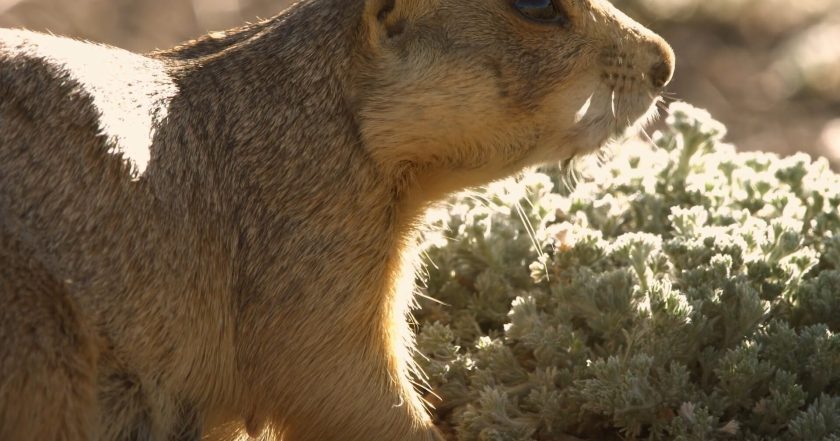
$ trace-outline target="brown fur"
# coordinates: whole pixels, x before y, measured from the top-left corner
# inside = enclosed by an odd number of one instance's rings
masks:
[[[0,440],[165,440],[230,439],[247,433],[293,441],[433,440],[438,437],[410,382],[411,334],[405,318],[411,302],[415,228],[426,206],[453,191],[502,177],[525,166],[587,153],[646,116],[673,67],[673,54],[664,42],[600,0],[556,0],[571,16],[570,26],[534,24],[520,17],[509,0],[307,0],[268,21],[209,36],[167,51],[141,56],[111,48],[22,31],[0,32]]]

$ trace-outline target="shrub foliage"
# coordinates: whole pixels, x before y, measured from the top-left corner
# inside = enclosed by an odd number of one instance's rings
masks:
[[[613,160],[594,169],[597,176],[568,192],[560,169],[544,169],[461,195],[431,216],[434,228],[423,245],[429,261],[421,284],[425,297],[416,313],[419,325],[417,358],[433,391],[426,396],[435,406],[440,426],[459,441],[677,440],[840,441],[840,176],[831,172],[827,162],[802,155],[785,158],[763,153],[740,153],[721,141],[726,129],[704,112],[680,103],[671,106],[666,129],[654,135],[651,143],[619,147]]]

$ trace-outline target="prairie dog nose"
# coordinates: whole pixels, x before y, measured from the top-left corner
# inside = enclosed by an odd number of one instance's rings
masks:
[[[614,80],[617,74],[620,79],[630,74],[658,92],[669,84],[673,76],[675,68],[675,54],[669,44],[661,37],[651,30],[643,26],[616,8],[608,0],[586,0],[592,3],[594,9],[601,12],[605,18],[607,23],[611,23],[614,30],[607,34],[607,43],[603,57],[607,71],[606,77]],[[630,62],[626,67],[628,71],[623,71],[625,58]]]
[[[662,89],[669,84],[673,76],[675,69],[675,55],[672,49],[665,40],[657,35],[651,36],[651,43],[655,56],[655,60],[649,70],[649,77],[653,87],[658,89]]]

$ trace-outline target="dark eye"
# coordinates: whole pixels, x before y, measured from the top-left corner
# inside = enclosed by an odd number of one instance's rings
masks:
[[[555,5],[553,0],[518,0],[514,3],[514,7],[527,19],[540,23],[554,23],[565,24],[568,22],[568,18],[564,11],[558,9]]]

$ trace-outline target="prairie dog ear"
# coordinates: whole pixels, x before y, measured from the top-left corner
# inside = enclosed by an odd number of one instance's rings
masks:
[[[371,39],[378,40],[396,37],[403,33],[407,24],[429,10],[437,0],[367,0],[365,9],[366,21],[371,31]]]

